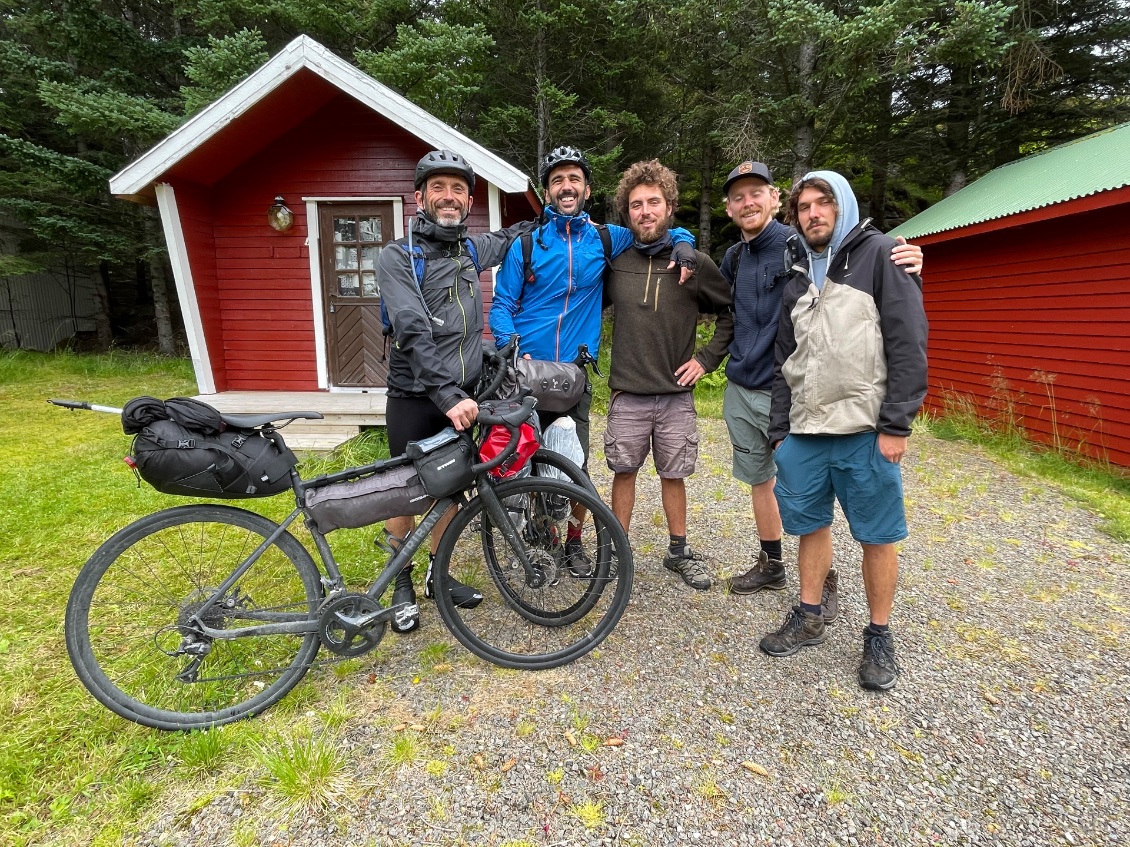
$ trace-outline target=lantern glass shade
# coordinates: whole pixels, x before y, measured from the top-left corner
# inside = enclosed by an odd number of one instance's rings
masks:
[[[293,212],[287,207],[282,196],[276,196],[274,204],[269,207],[267,215],[269,225],[275,230],[281,232],[287,231],[293,226],[294,220]]]

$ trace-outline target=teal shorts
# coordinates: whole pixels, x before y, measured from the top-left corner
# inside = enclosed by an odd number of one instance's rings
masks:
[[[883,544],[894,543],[908,537],[900,465],[886,460],[877,448],[878,432],[865,432],[851,435],[789,435],[776,450],[778,472],[775,491],[784,528],[789,535],[802,536],[832,524],[835,499],[839,501],[847,519],[853,537],[863,544]]]

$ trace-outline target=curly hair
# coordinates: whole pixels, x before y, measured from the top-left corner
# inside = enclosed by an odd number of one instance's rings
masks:
[[[830,183],[818,176],[797,181],[793,186],[785,203],[785,223],[791,226],[796,226],[798,222],[798,206],[801,193],[807,188],[816,188],[825,196],[832,199],[836,203],[835,193]]]
[[[637,187],[641,185],[657,186],[661,191],[673,214],[678,204],[677,174],[654,159],[649,161],[643,161],[633,164],[624,172],[617,188],[614,204],[622,222],[626,224],[630,220],[628,211],[629,195]]]

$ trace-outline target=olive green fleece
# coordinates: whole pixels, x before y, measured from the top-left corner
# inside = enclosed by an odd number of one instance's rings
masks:
[[[670,259],[669,250],[650,258],[632,247],[613,260],[605,291],[605,302],[615,306],[613,325],[609,386],[611,390],[643,395],[657,395],[691,391],[691,386],[679,386],[674,372],[694,356],[708,373],[718,368],[724,360],[733,337],[730,286],[712,259],[704,253],[696,251],[697,267],[695,275],[684,285],[679,285],[679,268],[667,269]],[[698,317],[703,314],[718,316],[714,334],[709,343],[695,354]]]

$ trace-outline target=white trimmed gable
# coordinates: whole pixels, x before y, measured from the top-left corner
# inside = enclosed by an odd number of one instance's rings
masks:
[[[389,120],[403,127],[433,148],[454,150],[464,156],[478,176],[507,193],[525,193],[530,185],[527,176],[482,146],[458,132],[423,109],[343,60],[309,37],[302,35],[226,94],[193,117],[110,180],[110,193],[120,196],[140,195],[183,159],[226,127],[237,121],[258,103],[302,69],[312,72]]]

